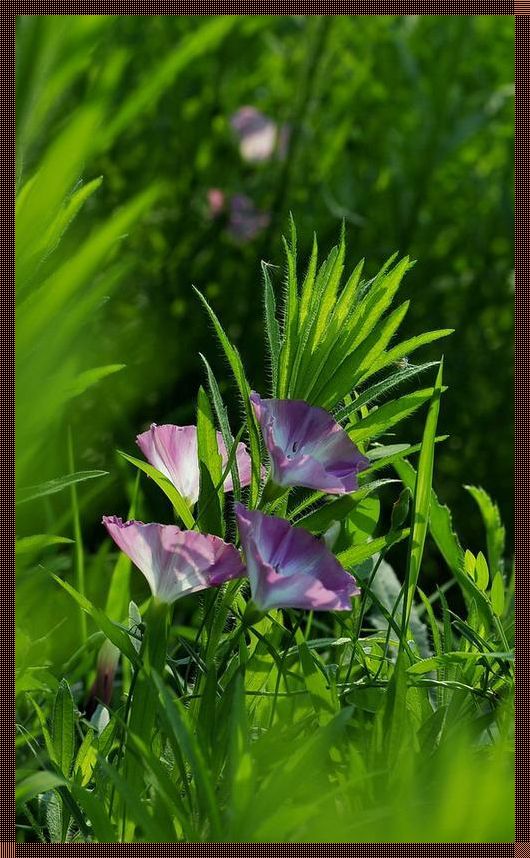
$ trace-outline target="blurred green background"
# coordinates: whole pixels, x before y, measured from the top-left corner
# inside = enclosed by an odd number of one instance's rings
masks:
[[[508,16],[59,16],[21,16],[17,23],[17,180],[20,209],[17,241],[18,487],[26,487],[68,472],[67,431],[71,426],[76,470],[105,469],[111,475],[82,489],[83,530],[87,544],[96,549],[102,540],[101,512],[126,515],[131,469],[116,459],[116,447],[135,453],[134,437],[152,422],[194,423],[196,391],[205,376],[197,352],[205,352],[220,378],[229,379],[212,332],[191,288],[194,283],[206,294],[243,356],[252,385],[261,392],[267,391],[263,354],[261,260],[282,265],[281,235],[291,210],[298,226],[300,258],[308,257],[314,230],[324,253],[335,243],[345,218],[350,268],[363,256],[369,276],[396,250],[418,260],[401,290],[413,302],[401,331],[405,337],[443,326],[457,329],[451,338],[422,351],[419,361],[446,355],[446,384],[439,428],[451,437],[438,451],[434,481],[440,498],[450,505],[463,543],[475,551],[483,545],[481,523],[463,483],[481,484],[499,503],[511,546],[513,538],[513,252],[514,17]],[[20,507],[18,534],[49,532],[69,535],[69,498],[63,494]],[[245,148],[240,123],[246,115],[259,123],[261,153]],[[420,440],[424,413],[399,429],[399,440]],[[90,388],[87,370],[125,364]],[[262,150],[267,135],[277,136],[274,152]],[[239,415],[227,380],[222,389]],[[281,289],[281,270],[271,268],[277,286]]]

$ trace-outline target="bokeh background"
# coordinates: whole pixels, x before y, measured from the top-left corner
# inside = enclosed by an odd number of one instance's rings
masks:
[[[282,265],[281,235],[291,210],[298,227],[300,259],[309,256],[314,231],[324,253],[335,243],[345,219],[350,268],[363,256],[369,276],[396,250],[417,260],[401,290],[412,302],[401,333],[408,336],[435,328],[455,328],[454,335],[423,350],[420,361],[446,356],[446,384],[439,429],[451,436],[438,450],[434,482],[440,498],[449,504],[465,546],[477,551],[484,543],[479,515],[463,484],[481,484],[497,501],[513,544],[513,239],[514,20],[513,16],[78,16],[22,16],[17,23],[17,183],[22,195],[38,194],[20,227],[19,306],[34,301],[20,323],[18,402],[18,485],[22,488],[69,472],[67,437],[71,428],[76,469],[104,469],[110,473],[81,492],[85,544],[96,550],[102,543],[101,512],[126,513],[133,470],[116,456],[116,447],[135,454],[134,437],[152,422],[194,423],[196,392],[205,375],[197,352],[208,355],[237,418],[237,407],[217,344],[191,287],[195,283],[206,295],[241,351],[253,387],[267,391],[263,354],[261,261]],[[37,241],[63,192],[68,198],[102,176],[75,218],[68,210],[60,243],[33,267],[23,264],[28,243]],[[20,507],[19,533],[69,533],[68,498],[63,494]],[[72,381],[68,373],[125,363],[93,386]],[[419,441],[424,414],[400,427],[398,440]],[[60,281],[63,290],[58,304],[47,286]],[[281,288],[281,270],[271,268],[276,285]],[[36,187],[27,182],[40,169]],[[30,604],[32,587],[21,591]]]

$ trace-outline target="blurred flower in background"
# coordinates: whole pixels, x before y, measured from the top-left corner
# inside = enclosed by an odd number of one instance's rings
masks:
[[[227,223],[227,230],[230,236],[238,242],[243,243],[251,241],[259,235],[270,223],[270,214],[258,209],[251,197],[245,194],[239,193],[230,196],[218,188],[210,188],[207,192],[207,211],[210,219],[217,219],[225,214]]]
[[[243,242],[253,240],[270,222],[270,213],[259,211],[251,198],[243,194],[235,194],[230,201],[229,224],[228,232],[236,239]]]
[[[251,164],[258,164],[264,161],[268,161],[276,152],[281,158],[285,156],[288,139],[288,132],[286,127],[279,129],[277,124],[254,107],[247,106],[239,108],[231,117],[230,123],[239,140],[239,152],[244,161],[248,161]]]
[[[260,163],[268,160],[275,154],[281,158],[285,157],[289,138],[289,131],[287,126],[278,127],[276,123],[252,106],[242,106],[231,116],[230,123],[239,140],[239,149],[242,159],[250,163]]]

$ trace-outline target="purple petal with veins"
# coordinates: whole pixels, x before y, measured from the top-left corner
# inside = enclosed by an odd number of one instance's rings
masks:
[[[264,440],[271,459],[271,480],[282,487],[301,486],[331,494],[343,494],[358,490],[358,474],[369,465],[369,460],[363,456],[342,428],[326,410],[311,406],[302,400],[262,399],[253,391],[250,398],[257,419],[260,424]]]
[[[146,524],[136,521],[123,522],[121,518],[104,516],[103,523],[113,540],[145,576],[154,597],[163,602],[170,603],[186,595],[244,576],[245,572],[239,553],[235,547],[218,537],[193,531],[184,531],[175,526],[152,523]]]
[[[351,610],[351,598],[360,592],[354,577],[345,571],[324,543],[302,529],[293,527],[284,519],[265,515],[257,510],[248,510],[241,504],[236,504],[235,511],[253,599],[259,609],[267,611],[273,608],[287,607],[314,610]]]

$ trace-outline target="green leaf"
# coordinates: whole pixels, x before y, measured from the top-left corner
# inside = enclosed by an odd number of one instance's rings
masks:
[[[46,535],[45,533],[17,539],[15,545],[15,552],[16,556],[40,552],[43,549],[54,545],[63,544],[72,544],[73,540],[65,537]]]
[[[419,661],[407,668],[407,674],[421,675],[452,664],[464,664],[470,662],[478,661],[482,659],[488,659],[506,661],[513,661],[513,653],[509,652],[467,652],[458,651],[454,652],[448,652]]]
[[[475,570],[477,586],[483,591],[487,590],[490,576],[487,562],[482,552],[479,552],[476,559],[476,568]]]
[[[466,550],[464,557],[464,569],[466,573],[472,580],[476,580],[476,559],[470,550]]]
[[[334,360],[317,369],[311,389],[316,392],[310,394],[312,402],[326,408],[332,407],[346,396],[358,383],[363,376],[365,370],[372,365],[394,335],[399,327],[408,309],[410,302],[405,302],[380,321],[363,341],[355,349],[340,360],[337,365]]]
[[[180,701],[172,696],[166,688],[159,676],[153,673],[153,679],[160,698],[161,705],[160,712],[170,735],[173,739],[179,752],[183,754],[189,764],[197,792],[200,805],[205,818],[209,820],[211,828],[211,837],[214,842],[220,842],[221,832],[221,821],[209,770],[192,727],[189,722],[186,711]]]
[[[420,571],[424,545],[428,527],[432,489],[432,481],[434,462],[435,439],[442,389],[443,359],[442,358],[433,391],[425,425],[414,493],[411,530],[407,563],[405,596],[403,610],[403,632],[407,629],[408,624]]]
[[[409,339],[401,343],[383,354],[364,375],[358,382],[363,384],[367,379],[388,366],[396,363],[407,357],[417,349],[423,346],[454,333],[454,329],[439,329]]]
[[[251,391],[245,375],[243,365],[238,351],[229,341],[216,315],[200,292],[193,287],[200,300],[204,306],[213,324],[218,337],[235,378],[245,411],[252,473],[251,482],[250,501],[251,507],[257,502],[261,475],[260,470],[260,438],[256,422],[249,398]]]
[[[195,521],[191,512],[186,502],[178,491],[168,478],[167,478],[151,465],[128,454],[119,450],[117,452],[127,461],[149,476],[162,490],[171,502],[176,514],[183,522],[187,529],[194,529]]]
[[[58,765],[64,776],[68,778],[73,762],[75,750],[74,723],[74,703],[70,688],[65,678],[60,683],[54,703],[52,719],[52,740]]]
[[[317,654],[310,651],[304,640],[298,642],[298,649],[304,677],[305,685],[309,693],[320,725],[324,726],[334,718],[338,711],[338,701],[334,699],[331,690],[328,686],[328,682],[319,663]]]
[[[458,537],[453,530],[451,514],[447,506],[442,505],[433,490],[431,496],[429,526],[431,534],[448,566],[454,572],[460,572],[463,566],[464,556]],[[407,461],[394,460],[393,466],[401,480],[409,489],[413,490],[416,479],[416,472],[412,465]]]
[[[203,532],[223,537],[224,533],[223,511],[224,499],[223,487],[217,488],[221,481],[223,469],[221,456],[219,452],[216,430],[214,424],[212,411],[208,397],[201,385],[198,392],[197,411],[197,422],[198,456],[200,479],[200,483],[197,524]]]
[[[338,554],[337,559],[345,569],[351,569],[373,556],[373,555],[389,548],[393,545],[409,536],[410,530],[407,528],[396,532],[390,532],[384,536],[378,537],[366,543],[360,545],[356,545]]]
[[[409,416],[425,403],[430,400],[433,394],[433,387],[416,391],[401,397],[394,401],[384,404],[370,412],[367,417],[360,420],[347,430],[349,436],[356,444],[379,436],[402,420]]]
[[[315,348],[315,328],[320,298],[334,265],[338,252],[338,248],[334,247],[320,267],[313,288],[307,317],[300,333],[290,389],[292,398],[306,398],[306,380],[308,376],[308,371]]]
[[[457,536],[453,531],[451,515],[449,509],[440,503],[434,491],[432,491],[430,508],[429,529],[438,548],[456,579],[460,587],[469,608],[474,601],[477,605],[485,622],[492,621],[492,613],[489,601],[466,572],[464,568],[464,553]],[[394,461],[393,466],[405,485],[413,489],[417,478],[416,471],[407,461]]]
[[[73,784],[71,788],[73,796],[84,812],[91,825],[93,833],[98,843],[114,843],[118,842],[118,836],[109,818],[107,809],[105,805],[98,796],[96,791],[90,791],[81,786]]]
[[[82,471],[70,474],[33,486],[21,489],[18,493],[17,504],[25,503],[33,500],[42,497],[62,491],[76,483],[108,475],[108,471],[94,470]]]
[[[68,400],[80,395],[103,379],[125,368],[126,364],[110,364],[85,371],[79,374],[67,392]]]
[[[85,786],[90,781],[95,764],[97,760],[97,753],[95,745],[95,732],[91,726],[84,737],[78,751],[75,762],[74,773],[81,786]]]
[[[27,803],[37,796],[57,787],[65,784],[65,780],[57,774],[46,771],[41,771],[30,775],[17,784],[15,794],[16,805],[21,805]]]
[[[434,361],[420,365],[412,365],[386,378],[372,386],[366,390],[361,392],[353,402],[339,410],[334,416],[338,423],[345,419],[353,412],[359,411],[362,407],[371,404],[374,400],[378,399],[394,389],[404,382],[424,371],[438,365],[438,361]]]
[[[77,603],[93,620],[96,625],[106,636],[133,664],[137,664],[138,660],[136,651],[127,632],[121,627],[109,619],[103,611],[95,607],[86,597],[82,595],[67,582],[54,575],[51,576]]]
[[[394,481],[382,479],[365,485],[352,494],[330,500],[319,508],[294,521],[294,526],[302,527],[312,533],[320,533],[327,529],[333,521],[341,521],[355,510],[361,502],[380,487]],[[298,515],[304,508],[300,505],[290,514],[289,518]],[[316,493],[316,497],[311,496],[308,500],[310,504],[321,497],[320,493]]]
[[[343,220],[337,255],[319,301],[319,306],[316,318],[314,340],[317,345],[322,341],[327,330],[329,322],[337,302],[337,294],[344,267],[344,263],[346,247],[345,242],[345,225]]]
[[[207,372],[208,382],[213,403],[219,427],[227,450],[229,450],[234,442],[234,438],[229,424],[226,407],[223,402],[217,381],[204,355],[199,353]],[[240,478],[236,458],[234,458],[230,468],[234,488],[233,495],[235,501],[240,500],[241,496],[241,491]]]
[[[287,278],[284,300],[283,338],[279,356],[278,396],[283,397],[287,396],[292,368],[295,358],[297,345],[298,331],[298,291],[296,265],[296,233],[294,223],[291,215],[291,241],[290,246],[284,237],[283,241],[287,260]]]
[[[71,194],[69,199],[63,206],[59,212],[55,220],[51,225],[42,242],[40,253],[47,255],[55,249],[61,240],[64,234],[85,203],[102,184],[103,177],[99,176],[83,185]]]
[[[261,265],[263,274],[264,284],[264,309],[265,329],[271,366],[272,388],[273,393],[277,391],[278,380],[279,358],[281,346],[280,330],[276,314],[276,301],[274,291],[266,263],[262,261]]]
[[[494,576],[492,584],[490,597],[493,610],[496,617],[500,618],[504,614],[505,600],[505,588],[502,574],[499,570]]]
[[[318,247],[316,234],[313,234],[313,240],[312,251],[306,274],[302,284],[299,311],[299,344],[301,334],[305,324],[313,296],[313,291],[314,287],[318,256]]]
[[[479,508],[485,526],[487,542],[487,552],[489,565],[493,576],[500,569],[505,547],[505,529],[502,523],[498,506],[492,500],[485,490],[482,488],[469,485],[463,487],[469,492],[476,502]]]

